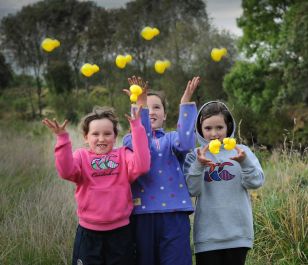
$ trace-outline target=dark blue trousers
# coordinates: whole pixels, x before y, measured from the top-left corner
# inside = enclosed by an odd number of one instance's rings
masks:
[[[84,228],[79,225],[77,228],[74,246],[73,255],[73,260],[72,265],[133,265],[134,250],[132,236],[132,232],[131,225],[126,226],[118,228],[113,230],[107,231],[95,231]]]
[[[204,252],[196,253],[196,264],[199,265],[244,265],[249,248],[243,247],[239,248],[223,249],[218,250],[208,251]]]
[[[159,213],[147,214],[133,215],[132,220],[134,231],[136,247],[136,255],[137,265],[192,265],[192,256],[190,244],[190,222],[188,214],[185,212],[173,212],[171,213]]]

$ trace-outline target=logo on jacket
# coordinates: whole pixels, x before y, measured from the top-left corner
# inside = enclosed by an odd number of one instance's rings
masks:
[[[215,181],[219,181],[223,180],[228,181],[234,178],[236,176],[231,174],[226,170],[225,171],[224,166],[232,166],[234,165],[230,162],[225,162],[223,163],[217,163],[211,166],[209,170],[205,172],[204,176],[204,180],[207,182]]]
[[[108,155],[101,158],[97,158],[92,160],[91,164],[92,168],[96,170],[105,169],[113,169],[117,168],[119,164],[109,158],[114,157],[116,156],[114,155]]]

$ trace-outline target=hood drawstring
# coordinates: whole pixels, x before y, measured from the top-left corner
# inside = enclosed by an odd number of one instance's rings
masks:
[[[154,129],[153,131],[153,137],[155,141],[157,150],[160,150],[160,146],[158,138],[156,137],[156,133]]]

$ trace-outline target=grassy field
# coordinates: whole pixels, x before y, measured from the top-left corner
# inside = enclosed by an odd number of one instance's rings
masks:
[[[72,248],[77,222],[75,214],[74,191],[74,185],[58,178],[54,168],[53,151],[54,137],[44,130],[41,124],[20,124],[8,127],[4,124],[0,124],[0,245],[0,265],[51,265],[70,264]],[[307,152],[300,156],[296,151],[284,150],[267,154],[260,154],[266,177],[266,182],[264,187],[251,194],[253,206],[255,226],[255,242],[254,249],[249,253],[247,264],[252,265],[276,264],[283,265],[297,265],[308,264],[307,252],[308,208],[308,165]],[[73,140],[77,146],[82,143],[73,131]]]

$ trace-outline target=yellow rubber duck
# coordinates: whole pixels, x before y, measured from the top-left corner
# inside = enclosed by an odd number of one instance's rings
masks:
[[[218,154],[220,150],[221,142],[217,139],[210,141],[209,146],[209,151],[213,154]]]
[[[224,149],[229,150],[231,150],[235,148],[236,144],[236,139],[232,138],[225,138],[223,139]]]
[[[42,49],[47,52],[51,52],[56,48],[60,46],[60,41],[56,40],[57,39],[46,38],[42,41],[41,45]]]

